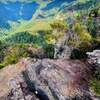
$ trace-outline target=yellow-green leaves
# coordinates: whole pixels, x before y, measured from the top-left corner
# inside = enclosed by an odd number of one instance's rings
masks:
[[[54,21],[54,22],[50,24],[52,29],[56,29],[60,31],[60,30],[65,31],[63,30],[67,30],[67,25],[65,21],[61,21],[58,20]]]
[[[92,39],[91,35],[90,34],[87,30],[85,25],[82,25],[82,23],[78,22],[77,21],[73,27],[73,31],[79,36],[81,41],[91,41]]]
[[[83,32],[85,33],[80,34],[80,39],[83,41],[91,41],[92,39],[91,35],[87,32]]]
[[[51,34],[46,34],[45,37],[47,43],[50,44],[55,44],[56,41],[54,36]]]

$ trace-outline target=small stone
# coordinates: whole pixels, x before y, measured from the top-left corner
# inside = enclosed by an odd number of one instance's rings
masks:
[[[38,94],[38,91],[35,91],[35,94]]]

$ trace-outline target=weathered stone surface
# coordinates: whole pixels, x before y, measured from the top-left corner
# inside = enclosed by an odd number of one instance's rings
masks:
[[[89,79],[91,75],[91,73],[90,68],[85,65],[84,62],[78,61],[79,60],[74,61],[68,60],[55,60],[43,59],[45,60],[40,60],[38,61],[34,64],[28,67],[27,68],[26,72],[23,74],[25,78],[26,82],[28,85],[30,90],[34,92],[37,91],[37,94],[40,99],[41,100],[71,100],[71,98],[79,98],[75,100],[91,100],[90,95],[88,84]]]
[[[24,59],[25,58],[21,59],[19,63],[12,65],[7,66],[0,70],[0,97],[4,96],[5,95],[9,92],[10,88],[8,85],[9,79],[13,78],[14,77],[20,73],[24,70],[25,70],[25,66],[27,66],[30,62],[30,60],[26,59],[28,58]],[[31,63],[32,63],[33,62],[31,62]],[[0,98],[0,100],[1,100],[1,99]]]
[[[13,79],[10,79],[9,83],[9,87],[11,87],[11,90],[7,96],[5,96],[3,100],[39,100],[35,97],[36,96],[32,94],[34,93],[32,93],[28,90],[27,85],[21,73],[20,75],[16,75],[18,76],[11,78]]]
[[[94,64],[100,68],[100,50],[95,50],[92,52],[87,52],[87,54],[89,58],[89,63]]]
[[[86,62],[77,60],[71,60],[65,59],[51,60],[49,59],[37,60],[33,63],[32,59],[30,59],[30,62],[26,64],[25,65],[26,70],[25,70],[21,73],[15,77],[11,79],[9,83],[9,87],[11,87],[11,90],[9,94],[6,98],[6,100],[44,100],[93,100],[91,94],[89,90],[89,80],[91,77],[91,66],[88,66],[88,64]],[[25,63],[24,60],[23,63]],[[0,100],[2,100],[1,98]]]
[[[30,92],[24,79],[22,74],[21,74],[19,75],[18,75],[9,81],[9,87],[11,87],[11,91],[7,97],[4,98],[7,100],[38,100],[38,98],[36,98],[36,96],[31,92]]]
[[[72,47],[70,47],[66,44],[69,39],[71,36],[71,32],[69,31],[65,33],[63,37],[58,39],[54,47],[55,49],[54,58],[59,59],[65,58],[69,59],[71,55],[71,50],[72,52],[71,48]]]

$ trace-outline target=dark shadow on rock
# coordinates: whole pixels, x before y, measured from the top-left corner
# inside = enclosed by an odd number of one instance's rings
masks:
[[[25,71],[22,73],[28,87],[29,91],[34,93],[35,94],[38,99],[39,97],[39,100],[49,100],[49,98],[48,97],[42,89],[36,88],[36,85],[34,81],[31,81],[28,75],[27,71]]]
[[[81,51],[78,49],[74,49],[71,54],[71,57],[69,58],[74,59],[86,59],[87,57],[86,52]]]

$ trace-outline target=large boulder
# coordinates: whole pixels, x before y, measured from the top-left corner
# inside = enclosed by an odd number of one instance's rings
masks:
[[[26,66],[26,70],[22,73],[19,79],[17,78],[13,78],[16,80],[17,79],[18,82],[16,83],[15,81],[15,84],[19,84],[18,88],[19,86],[20,90],[16,90],[16,85],[12,85],[12,80],[11,82],[10,80],[11,87],[12,86],[13,94],[8,97],[11,98],[21,98],[24,100],[36,100],[34,99],[26,99],[27,95],[31,98],[35,98],[41,100],[92,100],[91,97],[89,89],[89,80],[91,77],[91,66],[88,66],[88,64],[84,64],[86,63],[78,60],[71,60],[61,59],[57,60],[43,59],[44,60],[40,60],[36,61],[33,65],[33,63]],[[20,78],[25,81],[23,83],[27,85],[23,86],[20,81],[18,81]],[[21,97],[16,97],[16,91],[19,92],[20,96]],[[25,92],[23,94],[23,88],[24,86],[24,91],[27,91],[28,91],[26,96]],[[9,99],[12,100],[18,100],[16,99]],[[33,92],[33,96],[32,94]]]
[[[5,100],[3,99],[10,100],[95,100],[96,98],[99,100],[98,97],[93,97],[93,95],[91,93],[89,86],[89,80],[90,80],[93,73],[93,69],[98,68],[100,68],[100,50],[95,50],[92,52],[87,52],[88,58],[89,56],[88,62],[85,61],[75,60],[61,59],[53,60],[49,59],[33,59],[35,60],[31,59],[21,61],[21,67],[24,66],[24,68],[23,72],[11,79],[10,79],[9,83],[9,87],[11,87],[11,90],[7,96],[3,98],[4,97],[0,98],[0,100]]]
[[[92,52],[87,52],[87,54],[89,58],[88,62],[89,60],[89,63],[94,64],[99,67],[97,68],[100,68],[100,50],[95,50]]]

